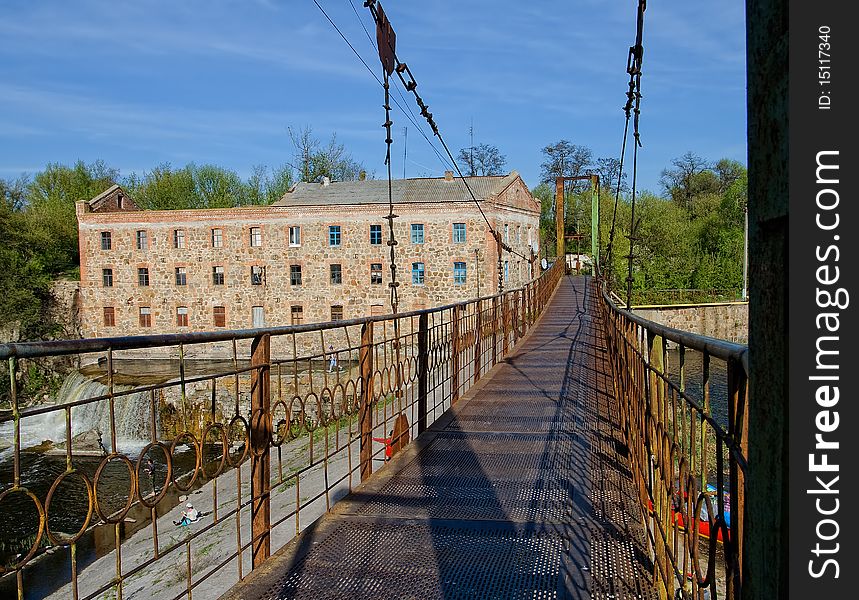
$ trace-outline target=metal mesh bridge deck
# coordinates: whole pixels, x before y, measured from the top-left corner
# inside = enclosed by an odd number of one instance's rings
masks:
[[[585,598],[610,599],[656,598],[642,515],[616,420],[617,410],[594,289],[584,278],[564,278],[541,320],[515,350],[452,409],[384,468],[224,596],[231,599],[275,600],[287,598],[369,600],[410,598],[523,599]]]

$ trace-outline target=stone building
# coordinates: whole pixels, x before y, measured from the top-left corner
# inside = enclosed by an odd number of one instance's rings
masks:
[[[77,203],[80,251],[81,324],[84,337],[95,337],[261,327],[335,320],[390,313],[390,251],[388,245],[388,181],[369,180],[337,183],[300,183],[273,205],[220,209],[141,211],[118,185],[93,199]],[[540,206],[516,171],[504,176],[466,178],[481,207],[474,203],[463,182],[448,172],[443,178],[407,179],[393,181],[394,221],[400,312],[496,293],[498,282],[497,249],[480,209],[515,253],[502,251],[501,259],[505,290],[521,286],[532,276],[531,263],[523,258],[538,252]]]

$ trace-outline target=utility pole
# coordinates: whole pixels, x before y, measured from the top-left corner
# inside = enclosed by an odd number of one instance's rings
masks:
[[[469,175],[472,176],[476,175],[474,164],[474,155],[473,132],[473,116],[471,120],[470,131],[470,171]]]
[[[742,302],[748,300],[747,289],[748,267],[748,205],[744,209],[744,252],[743,275],[743,284],[741,298]]]
[[[479,253],[479,249],[475,247],[474,253],[475,251],[475,270],[477,286],[476,292],[478,299],[480,296],[480,272]]]

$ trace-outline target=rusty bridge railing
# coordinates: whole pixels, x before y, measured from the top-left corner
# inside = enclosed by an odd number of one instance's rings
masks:
[[[8,362],[10,412],[0,415],[0,509],[6,523],[0,525],[0,596],[74,598],[211,598],[229,588],[352,490],[450,407],[515,346],[543,311],[564,269],[560,260],[553,267],[525,287],[482,299],[397,315],[376,317],[263,329],[0,345],[0,357]],[[25,398],[21,383],[32,364],[72,357],[79,368],[62,401]],[[201,516],[184,525],[181,512],[190,501]]]
[[[645,511],[654,562],[654,580],[658,582],[661,598],[741,598],[744,524],[744,502],[747,467],[748,350],[746,346],[668,328],[620,309],[605,292],[601,304],[614,376],[633,477],[638,484],[641,506]]]

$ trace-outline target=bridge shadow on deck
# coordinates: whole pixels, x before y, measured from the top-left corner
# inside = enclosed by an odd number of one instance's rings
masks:
[[[509,598],[655,598],[640,511],[617,425],[617,410],[593,288],[582,278],[565,278],[536,328],[480,386],[377,474],[226,595],[232,599],[339,598],[347,599],[452,598],[472,599]]]

